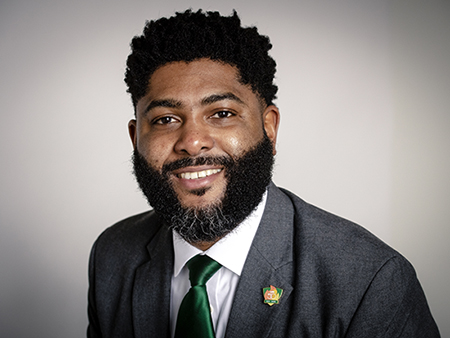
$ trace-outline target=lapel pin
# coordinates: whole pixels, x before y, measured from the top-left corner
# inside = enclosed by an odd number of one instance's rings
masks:
[[[270,287],[263,288],[264,302],[264,303],[269,305],[270,306],[271,306],[275,304],[279,304],[279,300],[282,295],[283,291],[282,289],[274,287],[275,286],[270,285]]]

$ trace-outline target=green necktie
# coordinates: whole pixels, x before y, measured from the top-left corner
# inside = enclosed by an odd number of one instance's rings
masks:
[[[209,301],[206,289],[206,282],[220,269],[221,265],[217,262],[205,255],[197,255],[187,262],[189,270],[189,278],[191,283],[191,287],[183,299],[179,309],[176,326],[175,334],[175,338],[213,338],[215,337],[211,315]]]

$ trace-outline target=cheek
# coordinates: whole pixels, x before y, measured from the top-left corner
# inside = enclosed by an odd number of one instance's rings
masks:
[[[138,150],[152,167],[158,170],[162,168],[163,165],[169,156],[170,154],[170,147],[169,142],[160,140],[145,139],[141,138],[139,141],[137,146]]]
[[[226,142],[224,142],[223,147],[226,152],[230,155],[234,157],[234,158],[239,157],[253,147],[262,139],[263,135],[262,130],[258,131],[259,130],[253,130],[249,129],[240,133],[234,134],[229,134],[222,140]]]
[[[242,146],[242,142],[241,138],[240,138],[236,136],[230,136],[227,141],[228,145],[232,150],[233,148],[233,153],[235,153],[239,151],[239,147],[240,149]]]

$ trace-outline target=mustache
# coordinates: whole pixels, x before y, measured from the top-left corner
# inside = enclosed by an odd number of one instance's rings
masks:
[[[234,165],[235,161],[231,157],[225,156],[203,156],[201,157],[195,157],[197,158],[188,157],[176,160],[172,162],[163,165],[162,170],[162,174],[166,176],[172,171],[192,166],[209,165],[219,165],[228,168]]]

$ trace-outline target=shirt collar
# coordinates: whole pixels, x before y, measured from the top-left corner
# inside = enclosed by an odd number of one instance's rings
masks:
[[[173,236],[174,254],[174,277],[178,275],[186,263],[193,257],[198,254],[205,254],[212,258],[231,271],[240,276],[248,253],[262,217],[266,202],[267,196],[267,190],[263,196],[261,201],[255,210],[236,228],[216,243],[210,248],[204,252],[193,246],[187,242],[176,232],[172,231]]]

